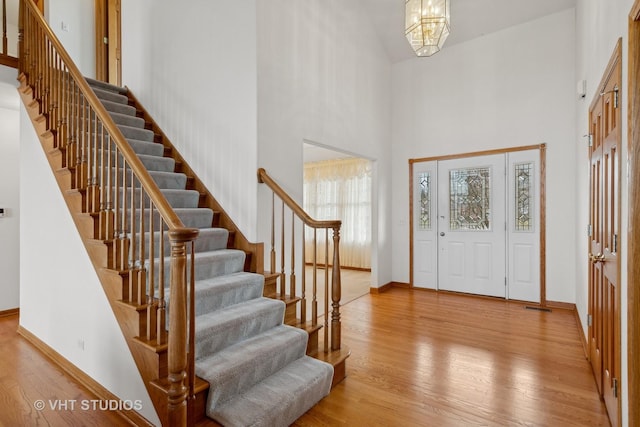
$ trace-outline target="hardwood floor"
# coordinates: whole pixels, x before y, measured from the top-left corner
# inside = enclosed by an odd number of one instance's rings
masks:
[[[100,403],[95,403],[97,409],[93,411],[95,396],[64,373],[61,369],[54,365],[36,348],[17,334],[18,315],[0,317],[0,427],[35,426],[125,426],[130,424],[114,412],[100,410]],[[41,404],[45,405],[43,410],[35,410]]]
[[[364,296],[344,306],[342,310],[342,339],[353,351],[347,362],[347,378],[333,389],[332,393],[297,421],[296,426],[342,425],[349,426],[513,426],[609,426],[606,411],[598,396],[590,367],[584,355],[572,311],[556,309],[552,313],[525,309],[523,304],[450,294],[392,288],[389,292]]]
[[[523,304],[450,294],[392,288],[388,292],[363,296],[342,307],[342,340],[353,352],[347,362],[347,379],[335,387],[332,393],[297,421],[295,426],[474,426],[609,426],[606,411],[597,394],[592,374],[583,352],[573,312],[555,308],[551,313],[525,309]],[[37,399],[92,399],[89,393],[47,362],[39,352],[16,334],[17,321],[14,317],[0,318],[0,426],[37,425],[126,425],[123,420],[109,412],[65,411],[35,411],[32,403]]]

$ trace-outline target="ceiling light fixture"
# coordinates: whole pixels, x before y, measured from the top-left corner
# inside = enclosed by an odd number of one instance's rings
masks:
[[[405,34],[410,44],[417,56],[430,56],[440,51],[450,31],[450,0],[406,0],[405,5]]]

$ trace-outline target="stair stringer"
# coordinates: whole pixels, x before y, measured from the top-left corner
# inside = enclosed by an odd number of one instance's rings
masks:
[[[88,287],[98,279],[101,284],[108,301],[133,360],[135,368],[127,368],[128,363],[118,364],[119,374],[126,372],[127,386],[111,392],[124,400],[141,402],[139,412],[143,415],[131,414],[122,414],[137,423],[150,425],[162,423],[161,412],[155,403],[159,401],[156,390],[150,386],[148,378],[157,375],[158,362],[133,342],[132,326],[137,325],[138,319],[126,308],[119,305],[116,298],[117,279],[100,265],[106,265],[100,254],[106,254],[106,248],[100,248],[91,242],[93,229],[93,219],[81,212],[81,195],[77,192],[69,191],[71,187],[70,170],[61,168],[61,152],[52,148],[53,136],[44,126],[46,119],[38,113],[38,104],[32,100],[31,90],[23,85],[19,91],[28,116],[35,129],[32,137],[28,125],[22,125],[21,140],[24,150],[38,139],[63,200],[58,198],[53,190],[45,193],[59,202],[52,202],[42,207],[43,215],[51,215],[51,210],[59,211],[64,201],[81,240],[88,258],[82,259],[82,254],[69,260],[68,270],[74,271],[59,279],[69,281],[69,276],[73,276],[77,286]],[[82,361],[83,356],[72,351],[67,343],[66,348],[61,348],[60,339],[51,339],[40,332],[41,325],[29,318],[28,303],[22,311],[21,325],[79,368],[83,370],[97,382],[109,389],[108,380],[96,373],[95,360],[111,364],[126,357],[117,336],[108,342],[108,350],[94,357],[93,366],[86,361]],[[51,251],[78,253],[73,251],[75,237],[66,235],[59,240],[63,243],[56,247],[51,247]],[[49,314],[52,322],[70,313],[64,313],[64,305],[53,302]],[[93,306],[88,306],[83,311],[84,315],[99,314],[101,324],[105,322],[103,310]],[[33,262],[33,254],[25,253],[22,257],[25,269],[37,268],[37,264]],[[71,301],[70,304],[87,305],[88,301],[73,299],[74,295],[66,295],[59,298]],[[91,316],[75,320],[79,328],[87,328],[86,323],[93,323]],[[43,286],[54,287],[60,271],[65,268],[61,265],[59,270],[53,273],[51,282]],[[98,340],[109,336],[106,330],[95,330],[93,338]],[[44,163],[44,159],[37,160],[37,148],[33,148],[34,154],[29,159],[39,163]],[[63,230],[63,221],[59,221],[54,228],[57,232]],[[142,392],[146,388],[147,396],[128,394]],[[75,296],[85,295],[86,288],[82,288]],[[139,374],[142,382],[137,384],[136,378]],[[105,376],[118,376],[113,371]],[[31,291],[23,288],[24,296]],[[91,265],[86,272],[86,266],[90,261]],[[63,333],[73,333],[68,328]],[[106,400],[109,396],[97,396]],[[91,345],[89,338],[85,344]],[[22,175],[28,177],[28,171]],[[89,272],[93,268],[95,275]],[[76,274],[82,274],[81,279]],[[85,270],[84,274],[78,271]],[[83,352],[85,343],[83,339]]]

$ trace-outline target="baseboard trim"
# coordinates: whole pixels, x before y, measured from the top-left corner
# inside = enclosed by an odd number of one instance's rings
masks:
[[[388,283],[377,288],[371,287],[370,289],[370,293],[373,294],[380,294],[386,292],[392,288],[396,287],[399,288],[404,288],[408,289],[412,287],[409,283],[397,282],[391,281],[393,282],[388,282]]]
[[[549,308],[568,310],[572,311],[576,311],[576,305],[572,303],[559,302],[551,301],[546,301],[546,306]]]
[[[14,309],[3,310],[5,311],[0,311],[0,318],[2,317],[6,317],[15,315],[19,315],[19,308],[12,308]]]
[[[575,309],[574,307],[574,314],[579,334],[579,338],[582,345],[585,357],[588,361],[589,357],[588,345],[587,341],[579,314],[576,307]]]
[[[119,398],[78,368],[32,333],[20,325],[16,332],[33,345],[49,359],[53,363],[62,369],[62,370],[76,381],[85,387],[100,400],[120,400]],[[153,427],[154,425],[141,415],[133,410],[112,410],[118,414],[125,420],[134,426],[144,426]]]

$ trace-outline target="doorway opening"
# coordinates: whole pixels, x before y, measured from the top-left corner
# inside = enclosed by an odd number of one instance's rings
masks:
[[[410,159],[410,283],[412,287],[451,291],[532,302],[545,306],[545,165],[546,144],[430,158]]]
[[[313,219],[326,220],[340,219],[342,223],[340,234],[340,255],[342,294],[342,305],[370,292],[371,285],[372,249],[373,187],[373,162],[369,159],[315,143],[305,142],[303,146],[303,208]],[[307,249],[305,262],[307,280],[310,284],[313,278],[312,259],[312,251]],[[318,251],[318,264],[327,269],[332,267],[325,261],[323,249]],[[305,245],[312,248],[314,238],[312,230],[308,230],[305,236]],[[321,249],[326,242],[323,236],[317,236]],[[324,277],[325,271],[316,271],[318,280]],[[332,253],[331,246],[328,253]]]

